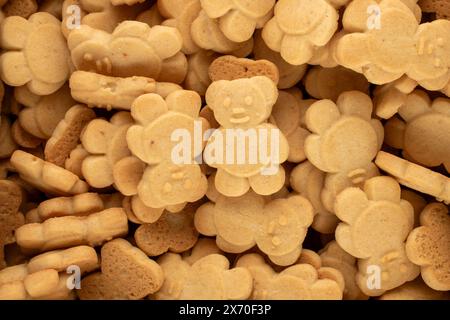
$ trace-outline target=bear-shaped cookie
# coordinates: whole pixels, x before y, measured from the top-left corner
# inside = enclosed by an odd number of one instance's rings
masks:
[[[336,197],[335,206],[335,213],[343,221],[338,226],[335,233],[336,240],[340,247],[350,254],[358,259],[358,273],[355,279],[363,293],[369,296],[377,296],[416,278],[419,273],[418,267],[408,260],[406,254],[405,241],[414,224],[414,215],[413,208],[409,202],[401,199],[401,190],[399,184],[391,177],[382,176],[369,179],[365,182],[363,190],[356,188],[347,188]]]
[[[60,21],[50,14],[45,12],[39,12],[30,16],[28,20],[18,16],[12,16],[5,19],[2,24],[2,29],[0,36],[2,46],[6,51],[0,56],[1,78],[6,84],[13,86],[18,86],[27,85],[28,89],[35,94],[40,95],[48,95],[56,91],[63,86],[70,74],[70,54],[60,28]]]
[[[157,9],[163,17],[167,19],[161,23],[157,23],[162,25],[176,28],[180,32],[183,42],[182,52],[188,55],[194,54],[200,50],[200,49],[195,43],[192,38],[191,31],[191,26],[193,22],[197,17],[201,9],[200,0],[157,0]]]
[[[267,254],[272,261],[281,265],[289,265],[295,262],[301,252],[301,246],[306,235],[307,229],[311,224],[314,216],[312,206],[306,198],[296,195],[292,195],[287,198],[282,198],[269,201],[251,191],[243,196],[229,198],[221,195],[217,198],[215,203],[209,202],[203,205],[197,210],[194,221],[197,230],[202,234],[209,236],[215,236],[218,247],[227,252],[238,253],[243,252],[257,245],[260,250]]]
[[[265,24],[262,33],[262,37],[269,48],[280,53],[284,60],[293,65],[300,65],[308,62],[313,56],[315,48],[325,46],[330,40],[337,29],[339,16],[336,9],[325,0],[279,0],[275,6],[274,13],[274,17]]]
[[[372,99],[362,92],[350,91],[340,95],[336,103],[329,100],[321,100],[313,104],[307,111],[305,117],[307,127],[313,134],[307,137],[305,143],[305,152],[308,159],[311,163],[322,171],[335,173],[344,172],[351,176],[364,174],[380,148],[383,140],[383,128],[380,121],[372,118]]]
[[[272,9],[275,3],[275,0],[256,0],[252,1],[232,0],[200,0],[202,8],[211,19],[218,19],[219,28],[228,39],[235,42],[244,42],[252,37],[255,29],[262,28],[272,15]]]
[[[201,97],[193,91],[181,90],[169,94],[165,100],[158,95],[154,94],[143,95],[136,99],[131,108],[131,114],[136,123],[128,129],[126,137],[127,143],[136,160],[125,159],[119,165],[116,175],[117,179],[129,179],[127,172],[140,172],[132,184],[129,180],[122,192],[127,195],[138,195],[145,205],[152,208],[160,208],[198,200],[205,194],[207,187],[207,181],[196,160],[201,155],[204,145],[202,141],[194,141],[199,128],[201,132],[210,126],[207,121],[199,116],[201,104]]]
[[[167,253],[161,257],[157,261],[163,270],[165,277],[164,283],[159,291],[153,295],[153,298],[160,300],[169,300],[173,299],[182,300],[207,300],[211,299],[218,300],[239,300],[246,299],[250,296],[253,286],[253,281],[250,273],[247,269],[239,267],[235,268],[230,268],[230,264],[228,260],[225,256],[218,254],[210,254],[199,259],[191,264],[183,259],[179,254]]]
[[[91,121],[87,124],[81,135],[82,146],[89,154],[83,161],[81,167],[82,175],[91,186],[97,188],[104,188],[114,184],[113,168],[118,161],[132,154],[127,145],[126,136],[128,128],[134,123],[129,112],[122,111],[117,113],[108,121],[98,118]]]
[[[438,203],[431,203],[424,208],[420,215],[420,226],[412,231],[409,235],[406,244],[406,252],[409,259],[414,263],[421,267],[421,274],[422,278],[427,285],[435,290],[446,291],[450,291],[450,266],[448,262],[450,261],[450,252],[449,248],[450,242],[450,218],[448,208],[444,204]]]
[[[92,71],[106,75],[121,77],[142,76],[161,81],[169,81],[175,83],[182,83],[187,71],[187,59],[180,51],[182,46],[182,37],[176,28],[161,26],[150,27],[146,24],[136,21],[126,21],[118,25],[111,34],[101,30],[97,30],[86,25],[72,31],[67,39],[73,63],[78,70]]]
[[[389,137],[391,141],[399,141],[394,145],[390,144],[392,147],[401,148],[406,158],[425,166],[430,167],[435,167],[443,164],[450,173],[450,99],[439,98],[432,101],[424,91],[417,90],[408,95],[404,106],[400,107],[398,113],[404,121],[399,121],[394,118],[387,122],[391,125],[386,125],[386,137]]]
[[[372,23],[366,23],[364,30],[347,34],[338,40],[336,51],[336,58],[340,65],[364,74],[371,83],[384,84],[398,79],[406,74],[411,78],[422,83],[426,86],[434,86],[436,90],[440,90],[447,84],[450,77],[449,69],[450,63],[450,21],[444,20],[437,20],[430,23],[419,24],[417,18],[408,6],[398,0],[383,0],[378,4],[379,20]],[[346,13],[348,21],[361,21],[362,11],[357,10]]]
[[[256,300],[342,300],[344,282],[341,273],[335,269],[326,267],[320,267],[317,270],[313,265],[302,262],[289,267],[278,273],[273,270],[272,267],[265,262],[263,257],[255,253],[244,255],[238,259],[236,266],[245,268],[249,270],[253,278],[253,289],[251,299]]]

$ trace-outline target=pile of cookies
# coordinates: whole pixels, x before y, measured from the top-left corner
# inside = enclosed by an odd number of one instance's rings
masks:
[[[450,299],[450,18],[450,1],[442,0],[0,0],[0,57],[0,299],[359,299]]]

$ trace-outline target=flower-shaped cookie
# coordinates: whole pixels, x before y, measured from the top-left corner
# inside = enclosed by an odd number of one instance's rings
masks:
[[[450,267],[449,263],[450,259],[450,218],[447,206],[437,203],[433,203],[425,207],[420,216],[420,222],[421,226],[413,230],[409,235],[406,244],[406,250],[408,258],[414,263],[421,267],[421,274],[423,279],[428,286],[436,290],[443,291],[450,291]]]
[[[169,94],[165,100],[158,95],[154,94],[143,95],[136,99],[131,109],[131,114],[137,124],[130,127],[125,138],[131,151],[142,163],[130,160],[130,164],[122,163],[116,176],[128,179],[126,172],[134,172],[136,167],[143,174],[124,190],[120,190],[127,195],[133,195],[137,194],[145,205],[152,208],[161,208],[186,202],[193,202],[199,199],[205,194],[207,187],[207,181],[199,166],[195,161],[203,150],[203,143],[195,140],[199,131],[207,129],[209,125],[205,119],[199,117],[201,102],[200,96],[193,91],[181,90]]]
[[[338,20],[339,16],[335,8],[325,0],[279,0],[275,6],[274,17],[265,24],[262,33],[262,37],[269,48],[280,53],[283,58],[289,63],[293,65],[300,65],[308,62],[313,56],[315,48],[325,46],[330,40],[338,27]]]
[[[38,95],[48,95],[58,90],[65,82],[68,78],[70,73],[70,55],[65,41],[60,28],[60,22],[55,17],[48,13],[42,12],[33,14],[28,20],[18,16],[7,17],[2,24],[2,32],[0,38],[2,43],[2,47],[7,51],[0,56],[0,74],[3,81],[9,85],[14,86],[21,86],[26,84],[31,92]]]
[[[162,288],[152,296],[159,300],[171,300],[175,299],[184,300],[235,300],[246,299],[250,296],[253,286],[252,276],[248,270],[244,268],[231,268],[228,260],[225,256],[218,254],[210,254],[196,261],[191,265],[182,259],[180,255],[171,253],[167,253],[157,260],[165,275],[165,279]]]
[[[217,246],[227,252],[238,253],[246,251],[256,245],[276,263],[282,265],[289,265],[295,262],[301,252],[301,246],[306,235],[307,229],[311,224],[313,219],[313,209],[309,201],[302,196],[294,195],[284,199],[278,199],[265,203],[264,197],[249,191],[245,196],[229,198],[220,195],[215,203],[210,202],[202,206],[197,210],[194,221],[196,227],[199,232],[208,236],[216,236]]]
[[[306,112],[306,123],[309,130],[314,133],[306,138],[305,145],[305,152],[308,159],[313,165],[325,172],[344,172],[352,176],[367,168],[381,146],[383,139],[383,129],[380,121],[371,118],[373,105],[369,96],[357,91],[350,91],[340,95],[336,104],[330,100],[322,100],[313,104]]]
[[[273,0],[256,0],[252,1],[234,0],[200,0],[202,8],[211,19],[219,19],[219,25],[220,29],[229,40],[236,42],[242,42],[250,39],[257,28],[262,28],[266,22],[270,19],[275,1]]]
[[[422,91],[416,90],[408,96],[405,105],[399,109],[399,114],[405,122],[397,119],[388,121],[390,125],[386,127],[386,136],[392,141],[399,141],[393,147],[402,148],[406,158],[411,159],[420,164],[429,167],[435,167],[443,164],[450,173],[450,99],[438,98],[432,102],[426,93]]]
[[[81,167],[82,175],[91,186],[97,188],[106,188],[114,183],[113,169],[115,164],[120,160],[132,154],[127,145],[126,136],[128,128],[132,125],[133,121],[129,113],[124,111],[115,114],[109,122],[103,119],[95,119],[89,122],[85,128],[81,136],[82,147],[91,154],[83,160]]]
[[[406,282],[414,279],[418,274],[418,268],[407,259],[405,249],[405,241],[414,224],[414,216],[413,207],[406,201],[401,199],[401,192],[399,184],[392,178],[383,176],[371,178],[365,182],[364,191],[358,188],[347,188],[337,196],[335,204],[335,213],[343,222],[338,225],[335,234],[336,240],[341,248],[355,257],[360,259],[358,264],[359,270],[357,277],[358,285],[363,292],[370,296],[377,296]],[[376,266],[380,271],[379,286],[369,286],[371,266]]]
[[[242,267],[249,270],[253,278],[253,291],[251,297],[254,300],[342,300],[344,283],[341,273],[335,269],[326,267],[321,267],[317,270],[313,265],[306,263],[295,264],[279,273],[277,273],[264,261],[263,257],[257,254],[248,254],[239,258],[236,264],[237,267]]]
[[[182,45],[182,39],[178,30],[172,27],[160,26],[151,27],[144,23],[136,21],[126,21],[118,25],[111,34],[104,31],[95,29],[85,25],[71,32],[68,38],[68,45],[71,51],[72,61],[78,70],[92,71],[107,75],[122,77],[135,76],[143,76],[152,78],[156,80],[180,83],[184,80],[187,70],[187,63],[185,55],[180,52]]]

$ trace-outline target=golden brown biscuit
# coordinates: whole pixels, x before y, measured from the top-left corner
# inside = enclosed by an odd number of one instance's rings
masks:
[[[213,61],[209,67],[209,76],[212,81],[225,80],[233,80],[243,78],[251,78],[257,76],[265,76],[271,79],[276,84],[278,84],[279,76],[277,67],[271,62],[267,60],[255,60],[244,58],[237,58],[231,55],[227,55],[218,58]]]
[[[5,268],[4,253],[4,245],[15,242],[14,235],[13,236],[14,231],[24,223],[24,216],[18,211],[22,201],[22,192],[19,186],[14,183],[14,182],[6,180],[0,180],[0,269]]]
[[[53,132],[51,138],[47,141],[44,152],[46,161],[53,163],[59,166],[64,167],[65,162],[68,158],[72,150],[76,148],[80,138],[80,134],[89,121],[95,118],[95,113],[90,109],[82,105],[76,105],[68,110],[63,120],[60,121]]]
[[[107,243],[102,247],[101,254],[101,273],[94,273],[84,278],[81,283],[81,290],[77,293],[81,300],[102,299],[141,299],[159,290],[163,284],[164,276],[162,269],[157,263],[147,257],[144,252],[132,245],[124,239],[116,239]]]
[[[195,229],[193,220],[194,212],[195,212],[191,205],[180,212],[176,213],[164,212],[158,221],[152,224],[142,224],[136,231],[134,236],[138,247],[142,250],[149,256],[157,256],[167,252],[182,253],[192,248],[195,244],[197,240],[198,234]]]

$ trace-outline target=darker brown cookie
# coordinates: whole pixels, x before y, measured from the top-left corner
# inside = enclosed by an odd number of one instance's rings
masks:
[[[249,78],[257,76],[265,76],[271,79],[276,84],[278,84],[279,78],[279,74],[278,69],[275,64],[267,60],[253,60],[245,58],[238,58],[228,55],[217,58],[213,61],[209,68],[209,75],[212,81],[225,80],[233,80],[241,78]]]
[[[20,206],[22,201],[22,192],[19,186],[14,183],[14,182],[6,180],[0,180],[0,269],[5,268],[4,253],[4,245],[9,244],[14,242],[13,231],[24,223],[24,218],[22,214],[18,212]]]

